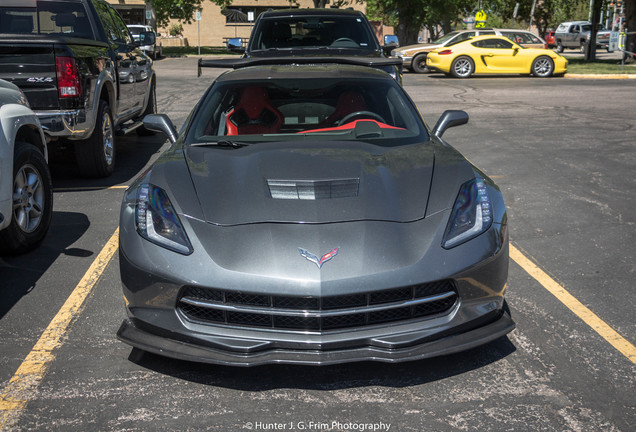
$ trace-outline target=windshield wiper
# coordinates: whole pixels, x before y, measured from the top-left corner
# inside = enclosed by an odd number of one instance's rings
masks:
[[[211,146],[224,147],[239,148],[244,147],[250,145],[250,144],[242,142],[233,141],[227,140],[221,140],[214,142],[205,142],[193,143],[189,145],[193,147],[206,146]]]

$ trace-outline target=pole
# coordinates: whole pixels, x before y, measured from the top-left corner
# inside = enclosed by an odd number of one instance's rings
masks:
[[[533,20],[534,15],[536,6],[537,0],[534,0],[533,3],[530,15],[529,28],[528,30],[530,31],[532,30]]]
[[[198,42],[198,55],[202,54],[201,53],[200,35],[200,20],[197,20],[197,24]]]

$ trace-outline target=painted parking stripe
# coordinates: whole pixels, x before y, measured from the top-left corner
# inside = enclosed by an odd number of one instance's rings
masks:
[[[18,420],[27,403],[35,397],[39,386],[56,356],[55,350],[63,345],[66,335],[75,319],[80,315],[84,301],[98,281],[118,248],[118,237],[119,229],[117,229],[92,264],[66,301],[41,336],[0,395],[0,430],[9,430]]]
[[[606,323],[559,284],[544,271],[518,250],[512,243],[510,246],[510,257],[530,275],[582,320],[622,354],[636,364],[636,347],[628,341]]]

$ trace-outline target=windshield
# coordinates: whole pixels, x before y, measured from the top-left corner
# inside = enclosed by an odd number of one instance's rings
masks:
[[[287,17],[265,18],[260,21],[253,34],[255,39],[252,43],[251,51],[274,49],[307,48],[348,48],[374,50],[378,48],[375,36],[370,30],[370,25],[360,16],[335,16],[327,17],[297,16],[295,17]]]
[[[446,42],[455,36],[460,32],[451,32],[434,41],[433,43],[438,44],[442,44]]]
[[[266,79],[258,80],[217,82],[206,95],[194,116],[186,138],[188,144],[224,142],[257,143],[261,142],[315,140],[352,140],[370,142],[384,146],[395,146],[429,140],[426,131],[415,109],[395,80],[389,78],[364,80],[352,78],[291,78],[291,74],[286,74],[284,79]]]

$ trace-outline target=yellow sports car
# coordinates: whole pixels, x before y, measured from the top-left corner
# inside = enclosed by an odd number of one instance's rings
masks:
[[[553,51],[547,49],[531,48],[525,48],[502,36],[481,36],[466,40],[434,50],[427,57],[427,67],[433,71],[439,71],[460,78],[466,78],[474,74],[532,74],[538,77],[547,77],[566,73],[568,63],[566,59]]]

